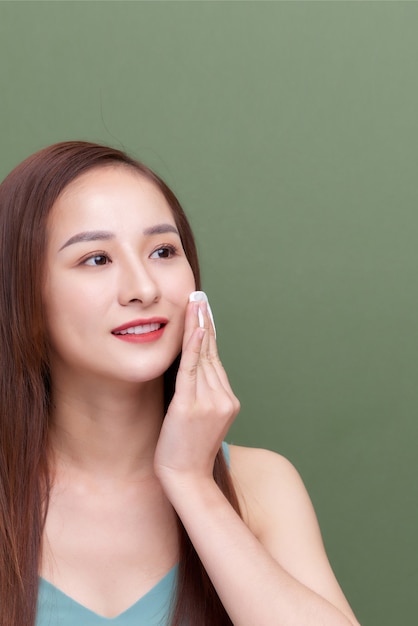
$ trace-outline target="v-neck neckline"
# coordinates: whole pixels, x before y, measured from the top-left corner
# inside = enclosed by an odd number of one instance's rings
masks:
[[[42,577],[39,577],[40,588],[39,591],[40,595],[44,590],[46,596],[55,596],[56,599],[63,601],[67,605],[77,611],[81,620],[82,614],[89,616],[94,619],[97,624],[101,623],[109,625],[123,623],[123,620],[135,614],[140,610],[142,615],[143,610],[155,608],[153,601],[155,596],[167,592],[168,599],[171,601],[171,593],[175,586],[175,579],[178,567],[177,563],[150,589],[130,606],[116,616],[112,617],[107,617],[95,612],[82,604],[61,590],[52,583]],[[56,600],[52,602],[55,604]]]
[[[39,576],[38,607],[36,626],[72,626],[76,623],[81,623],[85,626],[161,626],[169,623],[171,604],[175,592],[178,564],[176,564],[153,587],[119,615],[112,618],[105,617],[89,609],[66,594],[52,583]],[[222,442],[222,448],[228,468],[230,467],[230,458],[228,444]]]

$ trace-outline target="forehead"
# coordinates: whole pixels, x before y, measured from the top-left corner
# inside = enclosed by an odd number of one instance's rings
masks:
[[[175,223],[172,211],[164,195],[156,184],[134,169],[123,165],[110,165],[93,169],[82,174],[68,185],[53,205],[50,217],[50,225],[54,228],[61,226],[66,226],[78,221],[84,223],[87,227],[89,222],[108,222],[124,220],[141,220],[145,226],[163,220],[170,223]]]

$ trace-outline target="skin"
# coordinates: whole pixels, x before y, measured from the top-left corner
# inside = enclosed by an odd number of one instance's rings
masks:
[[[213,481],[212,471],[215,454],[240,408],[218,356],[214,333],[204,303],[186,303],[195,286],[192,273],[176,233],[143,234],[153,226],[175,224],[165,199],[153,185],[125,167],[109,167],[88,172],[72,183],[55,204],[50,218],[44,298],[50,343],[54,408],[50,439],[54,481],[46,523],[41,575],[83,605],[102,616],[113,617],[125,611],[160,580],[178,560],[177,532],[174,511],[179,515],[235,625],[332,626],[358,625],[328,563],[312,506],[297,471],[282,457],[271,452],[231,446],[231,472],[245,516],[241,521]],[[129,343],[115,336],[112,330],[129,321],[157,316],[168,320],[161,337],[150,343]],[[182,348],[182,356],[175,393],[165,419],[162,400],[162,375]],[[101,230],[113,237],[94,241],[73,241],[74,234]],[[204,318],[205,328],[198,327],[199,306]]]

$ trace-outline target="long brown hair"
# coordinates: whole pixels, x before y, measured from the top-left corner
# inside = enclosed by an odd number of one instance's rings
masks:
[[[63,142],[43,149],[26,159],[9,174],[0,187],[0,626],[35,625],[39,566],[44,522],[47,511],[50,487],[46,457],[50,398],[50,374],[41,294],[44,266],[47,220],[54,202],[70,182],[83,173],[94,168],[117,164],[132,168],[151,181],[160,189],[170,206],[189,262],[195,277],[196,289],[200,289],[200,273],[195,241],[188,221],[175,195],[159,177],[145,166],[119,150],[87,142]],[[172,625],[226,626],[232,624],[221,603],[179,519],[178,523],[180,553],[177,588],[172,614]],[[215,462],[214,479],[238,512],[237,499],[223,455],[219,452]],[[178,357],[165,375],[165,405],[169,404],[174,391]]]

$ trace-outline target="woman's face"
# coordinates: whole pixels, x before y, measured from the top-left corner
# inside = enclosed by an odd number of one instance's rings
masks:
[[[69,377],[81,377],[85,382],[91,378],[139,382],[155,379],[163,374],[180,351],[184,325],[184,316],[189,293],[195,289],[193,273],[184,252],[170,207],[157,187],[138,173],[124,166],[107,166],[86,172],[69,185],[53,206],[49,220],[45,287],[43,294],[51,356],[51,369],[53,377],[69,381]]]

